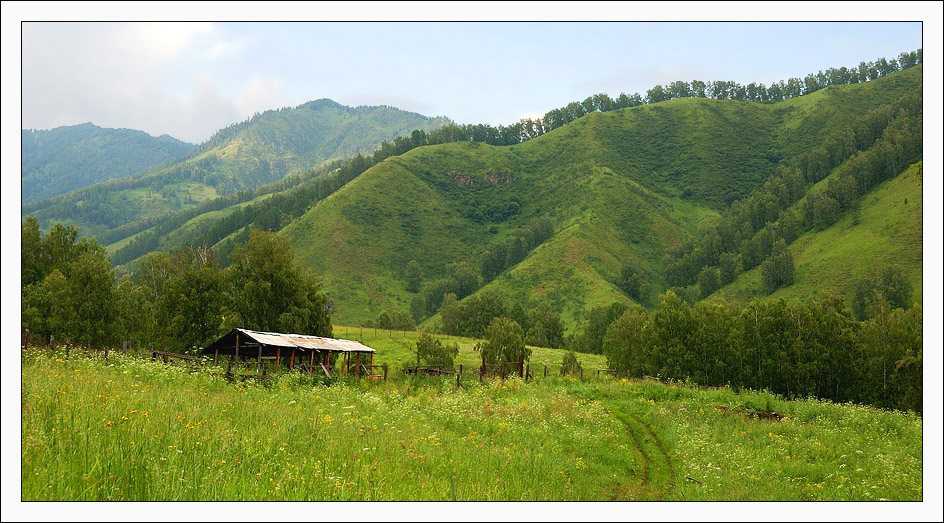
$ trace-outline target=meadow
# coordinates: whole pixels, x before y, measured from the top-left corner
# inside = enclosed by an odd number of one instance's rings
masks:
[[[350,379],[323,380],[291,373],[265,383],[231,383],[222,378],[222,369],[211,365],[194,370],[154,363],[142,355],[95,357],[32,348],[22,355],[22,500],[779,500],[922,500],[922,420],[918,415],[811,400],[787,401],[769,393],[695,388],[675,383],[595,377],[592,370],[603,366],[600,356],[578,354],[585,369],[584,380],[534,369],[561,363],[562,351],[535,348],[531,363],[534,381],[478,379],[468,368],[477,364],[474,340],[460,339],[459,362],[468,369],[458,389],[453,378],[407,378],[398,366],[411,363],[410,333],[378,331],[372,341],[366,329],[362,340],[378,348],[377,362],[391,365],[387,382]],[[782,420],[750,418],[749,413],[777,411]],[[346,328],[336,328],[335,336],[345,337]]]

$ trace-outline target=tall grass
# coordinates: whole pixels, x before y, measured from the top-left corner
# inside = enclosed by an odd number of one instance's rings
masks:
[[[287,375],[264,385],[227,383],[218,368],[208,367],[195,372],[129,356],[111,356],[107,361],[34,349],[24,354],[22,372],[22,499],[29,500],[554,500],[702,499],[719,500],[819,499],[830,500],[921,499],[921,418],[863,407],[807,401],[787,402],[768,394],[696,389],[643,381],[540,378],[530,382],[469,379],[457,390],[453,379],[394,378],[386,382],[336,380],[328,386],[307,376]],[[780,422],[750,419],[732,410],[773,410],[789,416]]]

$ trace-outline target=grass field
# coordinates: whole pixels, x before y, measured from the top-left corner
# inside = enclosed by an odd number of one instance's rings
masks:
[[[366,328],[362,339],[378,349],[378,362],[388,361],[392,371],[388,382],[338,379],[329,385],[300,374],[285,375],[266,384],[235,384],[221,378],[221,368],[204,367],[195,372],[131,356],[89,357],[33,349],[22,356],[22,500],[45,500],[922,500],[922,419],[916,415],[814,401],[785,401],[771,394],[698,389],[649,381],[591,377],[601,358],[581,354],[585,380],[535,373],[535,365],[560,364],[561,351],[536,349],[531,363],[536,379],[526,383],[518,379],[478,381],[476,374],[467,374],[458,390],[453,378],[408,378],[392,368],[411,359],[407,333],[380,331],[371,339]],[[475,365],[474,340],[459,339],[461,363]],[[781,421],[749,418],[751,411],[775,411],[785,417]],[[334,336],[354,338],[352,328],[336,328]]]

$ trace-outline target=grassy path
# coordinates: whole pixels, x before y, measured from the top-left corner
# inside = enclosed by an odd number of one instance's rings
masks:
[[[671,492],[675,485],[675,474],[671,458],[655,431],[643,418],[621,409],[613,404],[608,404],[607,409],[615,418],[621,422],[631,437],[638,457],[638,478],[636,482],[619,487],[609,499],[613,500],[662,500]]]

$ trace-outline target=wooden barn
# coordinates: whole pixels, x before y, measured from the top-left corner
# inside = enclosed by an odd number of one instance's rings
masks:
[[[242,360],[255,361],[258,367],[262,367],[264,361],[274,360],[278,365],[284,361],[290,371],[297,367],[310,373],[320,371],[330,378],[333,369],[340,374],[373,375],[373,357],[376,351],[356,341],[321,337],[309,335],[263,332],[240,328],[235,328],[203,350],[203,354],[213,355],[215,363],[221,355],[228,356],[237,363]],[[332,365],[333,355],[338,356]]]

